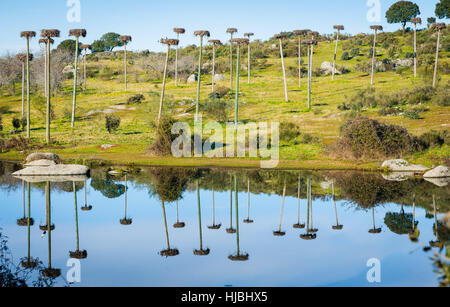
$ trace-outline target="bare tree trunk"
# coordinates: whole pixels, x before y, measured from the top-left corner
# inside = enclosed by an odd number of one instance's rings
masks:
[[[374,72],[375,66],[376,48],[376,42],[377,32],[375,29],[374,34],[373,50],[372,61],[371,78],[371,85],[373,85],[374,81]]]
[[[280,46],[280,51],[281,59],[283,74],[284,82],[285,100],[287,102],[289,102],[288,93],[287,81],[286,74],[284,59],[283,48],[282,41],[281,39],[279,40]]]
[[[236,77],[236,82],[235,101],[235,132],[237,132],[238,123],[239,105],[239,85],[240,65],[240,46],[238,43],[237,48],[237,58]]]
[[[74,74],[73,93],[73,97],[72,112],[71,123],[71,127],[74,128],[75,124],[76,103],[77,90],[78,66],[79,43],[79,38],[77,35],[76,39],[75,48],[75,53],[74,70]]]
[[[250,43],[249,41],[248,48],[248,82],[250,85],[251,81],[251,48]]]
[[[279,228],[279,232],[281,232],[283,217],[284,210],[284,206],[286,194],[286,183],[284,186],[282,199],[281,210],[280,217]]]
[[[176,53],[175,68],[175,86],[178,87],[178,52],[179,48],[177,43],[176,49]],[[177,40],[179,40],[179,36],[180,36],[178,32],[177,34]]]
[[[308,110],[311,110],[311,84],[312,86],[311,79],[312,73],[311,56],[311,51],[309,45],[307,50],[308,56]]]
[[[203,36],[200,36],[200,43],[199,62],[198,70],[197,97],[196,106],[195,121],[197,121],[198,120],[199,110],[200,92],[201,90],[201,77],[202,61],[203,43]]]
[[[414,23],[414,76],[416,79],[417,75],[417,25],[418,24]]]
[[[29,64],[30,66],[29,59],[29,38],[27,38],[27,56],[26,61],[27,77],[26,75],[27,83],[27,138],[30,138],[30,69]]]
[[[438,30],[438,35],[436,49],[436,53],[435,64],[433,80],[433,86],[435,89],[436,85],[437,79],[438,61],[439,55],[440,39],[440,36],[441,30]]]
[[[47,44],[47,90],[48,96],[47,94],[46,114],[46,143],[49,144],[50,142],[50,134],[51,108],[51,104],[50,83],[50,66],[51,62],[50,57],[50,39],[48,39]],[[28,110],[28,115],[29,113],[29,108]],[[28,124],[29,126],[29,121]]]
[[[301,88],[301,38],[299,35],[298,48],[298,64],[299,80],[299,88]]]
[[[45,43],[44,58],[45,62],[44,63],[44,72],[45,70],[44,77],[44,87],[45,97],[49,96],[48,95],[47,82],[47,67],[48,63],[47,54],[47,42]]]
[[[163,80],[162,91],[161,93],[159,111],[158,120],[158,124],[160,121],[162,116],[162,112],[165,94],[165,88],[166,84],[167,72],[169,57],[170,49],[170,45],[168,45],[168,48],[165,62]]]
[[[339,40],[339,36],[340,32],[341,31],[337,30],[337,36],[335,49],[333,65],[332,76],[332,80],[334,80],[335,76],[336,63],[337,55],[338,46]]]
[[[212,76],[212,93],[214,93],[215,89],[215,46],[213,43],[213,59]]]
[[[233,45],[231,41],[233,38],[233,33],[230,33],[230,89],[233,90]]]
[[[127,91],[127,51],[126,46],[127,48],[127,44],[125,41],[124,48],[124,77],[125,87],[125,91]]]
[[[86,64],[87,60],[86,58],[87,56],[87,49],[85,49],[84,56],[84,60],[83,58],[84,62],[84,89],[86,92],[87,88],[87,62]]]
[[[22,62],[22,102],[21,111],[22,119],[24,118],[25,112],[25,64],[26,63]]]

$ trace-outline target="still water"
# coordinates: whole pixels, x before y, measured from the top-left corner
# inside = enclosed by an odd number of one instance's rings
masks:
[[[442,281],[435,257],[448,255],[449,231],[438,220],[450,209],[450,188],[441,183],[432,183],[417,179],[399,182],[386,180],[381,174],[338,172],[258,171],[254,170],[146,168],[118,176],[109,175],[106,168],[93,169],[90,178],[75,177],[63,182],[43,181],[35,178],[17,179],[10,175],[18,166],[2,165],[0,181],[0,231],[8,252],[1,255],[12,260],[11,270],[28,270],[26,277],[29,284],[41,279],[53,286],[342,286],[439,286]],[[368,283],[367,274],[371,268],[366,265],[372,258],[380,261],[380,283]],[[68,273],[79,260],[82,282],[71,283]]]

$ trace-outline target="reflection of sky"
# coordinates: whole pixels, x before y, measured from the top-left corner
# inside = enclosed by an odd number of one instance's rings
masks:
[[[343,231],[335,231],[330,227],[336,224],[332,201],[314,201],[314,227],[319,229],[318,239],[314,241],[303,241],[298,237],[306,230],[294,230],[291,226],[297,222],[297,200],[289,197],[286,201],[282,231],[286,231],[286,237],[274,237],[272,232],[278,228],[281,200],[281,196],[251,195],[251,218],[255,220],[254,224],[242,224],[243,219],[247,218],[247,193],[239,194],[240,243],[242,251],[250,255],[250,261],[241,263],[228,261],[228,255],[236,253],[236,236],[225,233],[230,223],[229,210],[230,206],[229,193],[216,193],[216,221],[224,224],[219,231],[206,229],[212,222],[211,191],[201,191],[204,246],[211,248],[211,255],[203,257],[194,256],[193,252],[199,245],[196,193],[186,192],[180,204],[180,217],[187,225],[186,229],[176,230],[171,226],[176,222],[175,203],[166,206],[171,246],[180,250],[180,255],[172,258],[163,258],[158,255],[159,250],[166,249],[165,235],[161,207],[157,199],[150,197],[147,191],[129,184],[128,197],[128,214],[133,220],[133,225],[127,227],[120,225],[119,220],[124,216],[124,196],[116,199],[107,199],[88,185],[88,202],[95,208],[90,212],[79,211],[80,249],[88,250],[88,258],[82,261],[82,286],[222,286],[226,285],[241,286],[366,286],[367,261],[372,258],[380,258],[382,265],[382,286],[400,286],[407,285],[434,286],[439,285],[428,254],[424,253],[418,244],[411,243],[407,235],[401,236],[391,233],[384,223],[385,212],[400,212],[400,207],[393,204],[376,208],[376,224],[383,229],[382,234],[376,235],[367,233],[372,226],[372,211],[355,210],[343,202],[338,202],[339,222],[344,225]],[[52,222],[57,226],[52,235],[52,267],[61,268],[64,277],[68,269],[66,265],[70,251],[76,250],[73,193],[52,191]],[[1,189],[0,226],[9,238],[9,244],[16,261],[27,254],[27,228],[16,226],[16,219],[22,217],[22,190],[7,192]],[[33,256],[47,262],[47,237],[42,238],[37,224],[45,224],[45,198],[43,192],[32,189],[32,216],[35,221],[31,235],[31,250]],[[432,229],[434,220],[425,219],[425,210],[417,207],[416,215],[421,233],[420,242],[427,242],[434,239]],[[78,192],[78,209],[84,204],[84,190]],[[302,200],[302,223],[306,216],[306,201]],[[412,207],[404,207],[407,213],[412,211]],[[233,222],[235,227],[235,214],[233,210]]]

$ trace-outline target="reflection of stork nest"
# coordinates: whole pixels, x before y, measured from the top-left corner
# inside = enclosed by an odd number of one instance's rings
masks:
[[[179,255],[179,253],[178,249],[166,249],[168,250],[164,250],[159,253],[162,257],[173,257]]]
[[[35,259],[30,258],[26,258],[20,262],[23,268],[28,269],[33,269],[37,267],[39,263],[39,261]]]
[[[90,211],[94,208],[91,206],[86,206],[88,205],[81,207],[81,210],[84,211]]]
[[[418,238],[418,237],[415,232],[412,232],[408,234],[408,236],[411,242],[416,243],[419,241]]]
[[[307,234],[300,235],[300,238],[304,240],[314,240],[318,237],[317,236],[316,234],[309,233]]]
[[[221,228],[222,224],[220,224],[216,225],[208,226],[208,229],[213,230],[219,230]]]
[[[60,276],[61,276],[61,270],[59,269],[48,268],[40,271],[43,277],[54,279]]]
[[[294,224],[293,227],[295,229],[303,229],[307,226],[304,224]]]
[[[238,255],[230,255],[228,258],[229,260],[234,261],[248,261],[249,259],[249,255],[247,254],[240,254]]]
[[[286,232],[279,231],[275,231],[274,230],[273,235],[277,237],[281,237],[286,235]]]
[[[210,254],[210,249],[201,250],[203,249],[199,250],[194,250],[194,255],[197,256],[206,256]]]
[[[429,243],[431,247],[438,248],[440,248],[442,244],[440,241],[430,241]]]
[[[370,228],[369,233],[374,234],[378,234],[382,232],[382,229],[380,228],[376,229],[371,229]]]
[[[17,221],[17,225],[20,226],[28,226],[28,219],[26,218],[22,218],[24,219],[18,219]],[[34,225],[34,221],[31,217],[30,219],[30,226],[33,226]]]
[[[337,226],[332,226],[332,229],[335,230],[343,230],[344,226],[342,225],[335,225]]]
[[[314,229],[310,229],[310,232],[312,233],[316,233],[320,230],[316,229],[312,228]]]
[[[82,251],[78,250],[77,251],[71,252],[71,251],[69,252],[70,258],[75,259],[86,259],[87,257],[87,251],[85,250]]]
[[[255,222],[254,221],[250,219],[245,219],[243,222],[247,224],[251,224]]]
[[[179,222],[173,225],[173,227],[177,229],[180,229],[185,227],[187,225],[183,222]]]
[[[42,225],[38,227],[41,229],[39,230],[43,231],[47,231],[49,230],[48,227],[49,229],[48,225]],[[55,229],[55,225],[51,225],[50,227],[50,231],[54,231]]]
[[[127,226],[132,225],[132,219],[121,219],[120,222],[121,225]]]
[[[235,234],[236,232],[236,230],[232,228],[228,228],[227,230],[226,228],[226,232],[229,234]]]

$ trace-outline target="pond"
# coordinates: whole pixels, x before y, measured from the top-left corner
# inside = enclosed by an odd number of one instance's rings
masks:
[[[107,168],[92,169],[90,178],[77,177],[63,178],[58,182],[44,181],[50,178],[15,178],[10,174],[20,166],[12,164],[2,164],[0,182],[0,231],[6,253],[2,253],[2,262],[10,260],[9,269],[22,275],[25,282],[57,286],[228,286],[232,287],[297,286],[438,286],[449,281],[440,275],[439,256],[449,256],[450,231],[439,221],[450,209],[450,190],[448,185],[413,179],[403,181],[387,180],[379,173],[278,171],[231,169],[145,168],[116,176],[110,175]],[[80,280],[70,278],[76,275],[73,268],[79,268]]]

